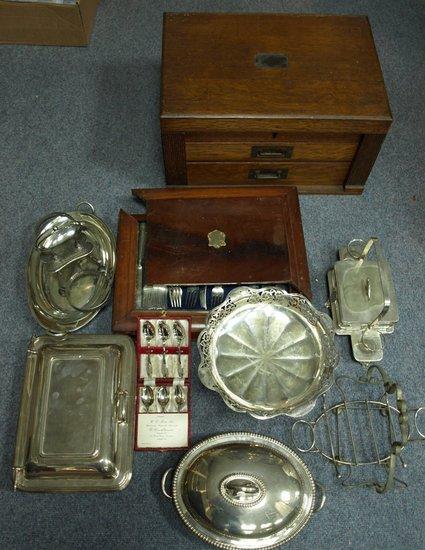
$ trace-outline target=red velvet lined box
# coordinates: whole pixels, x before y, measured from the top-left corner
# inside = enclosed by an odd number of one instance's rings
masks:
[[[137,381],[135,450],[143,450],[162,451],[184,449],[190,446],[191,426],[190,400],[191,396],[191,323],[189,317],[167,317],[153,314],[148,316],[141,316],[137,318],[137,340],[136,344],[137,364]],[[181,358],[178,354],[179,348],[176,344],[172,329],[174,321],[179,321],[185,330],[185,340],[180,347]],[[141,402],[141,390],[145,386],[152,386],[154,401],[147,410]],[[163,344],[157,330],[161,320],[170,330],[170,345],[165,345],[165,355]],[[142,330],[143,324],[148,320],[155,328],[155,337],[147,344]],[[168,388],[169,401],[163,411],[157,400],[158,390],[162,387]],[[181,411],[174,400],[178,385],[183,393],[185,402]],[[153,373],[151,377],[147,378],[147,367],[149,354]],[[164,377],[162,371],[163,359],[166,363],[170,374]],[[180,359],[184,374],[183,379],[177,376],[178,367]]]

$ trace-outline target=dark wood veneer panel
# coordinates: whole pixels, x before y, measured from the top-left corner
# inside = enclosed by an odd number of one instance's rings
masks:
[[[322,185],[328,186],[343,186],[350,166],[350,162],[263,162],[187,162],[187,180],[189,185],[197,186],[208,185],[283,185],[300,185],[299,191],[305,185],[309,185],[313,188],[318,188]],[[277,172],[281,171],[287,176],[283,179],[255,179],[249,176],[253,170]]]
[[[368,134],[363,136],[358,149],[351,166],[344,186],[347,191],[352,190],[363,190],[364,185],[375,162],[384,140],[385,136],[381,134]]]
[[[164,16],[163,58],[165,65],[162,84],[162,116],[213,117],[217,116],[273,118],[277,115],[281,117],[320,118],[332,115],[336,118],[358,117],[363,119],[385,117],[390,115],[381,71],[370,30],[368,18],[364,16],[335,16],[257,13],[253,14],[169,13]],[[287,67],[279,69],[261,68],[255,62],[256,54],[267,53],[282,53],[288,60]]]
[[[139,222],[145,219],[143,215],[135,216],[129,214],[122,210],[119,211],[118,234],[116,252],[116,265],[112,319],[112,327],[114,331],[121,332],[131,332],[135,331],[135,325],[136,321],[132,314],[134,309],[136,286],[136,267],[138,248],[138,236]]]
[[[263,142],[249,141],[224,142],[220,141],[214,142],[186,142],[186,158],[188,162],[217,161],[249,161],[264,162],[272,160],[269,156],[253,156],[253,148],[257,147],[264,151],[284,150],[290,148],[289,159],[293,161],[351,161],[357,149],[359,141],[358,137],[353,135],[351,141],[347,140],[298,141],[295,139],[283,141],[267,141]],[[274,160],[285,160],[285,157],[278,157]]]
[[[166,133],[162,135],[163,154],[166,179],[169,184],[178,185],[183,185],[187,183],[186,172],[185,140],[184,133],[178,133],[170,134]]]

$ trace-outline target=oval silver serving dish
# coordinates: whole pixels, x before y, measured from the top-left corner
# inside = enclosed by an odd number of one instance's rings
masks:
[[[27,269],[27,289],[30,308],[37,321],[48,331],[56,333],[64,333],[77,330],[85,325],[95,317],[107,300],[112,287],[115,268],[115,237],[102,220],[92,213],[77,211],[66,214],[83,228],[84,248],[71,247],[68,257],[54,258],[49,262],[44,251],[35,245],[31,252]],[[59,234],[63,228],[61,225],[54,235]]]
[[[227,550],[240,549],[271,549],[286,542],[299,533],[309,520],[315,508],[316,485],[308,468],[296,453],[278,441],[258,434],[238,432],[218,435],[205,440],[194,447],[183,456],[175,471],[172,484],[172,496],[166,490],[167,476],[173,469],[167,470],[163,476],[162,487],[164,494],[172,499],[182,520],[190,530],[206,542]],[[322,497],[317,511],[323,506],[325,497],[322,489]]]
[[[257,418],[267,418],[279,415],[302,416],[312,409],[318,396],[327,390],[333,384],[333,373],[338,361],[331,321],[327,315],[316,310],[303,295],[288,293],[276,287],[257,289],[242,286],[230,292],[224,302],[210,313],[205,327],[198,339],[201,361],[198,373],[203,384],[221,395],[226,404],[235,411],[246,412]]]

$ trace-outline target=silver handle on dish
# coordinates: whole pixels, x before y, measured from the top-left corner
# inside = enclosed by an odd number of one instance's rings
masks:
[[[317,507],[313,511],[313,513],[316,513],[320,511],[323,507],[326,501],[326,494],[325,489],[322,484],[321,484],[316,481],[314,481],[316,487],[319,491],[321,495],[321,498]]]
[[[175,469],[173,468],[168,468],[164,473],[161,479],[161,489],[164,495],[165,496],[170,499],[172,499],[172,495],[171,494],[167,492],[166,486],[168,477],[170,473]]]
[[[291,436],[292,442],[295,448],[300,452],[316,452],[317,449],[316,444],[314,427],[314,423],[307,421],[303,419],[300,419],[293,423],[291,430]],[[309,447],[304,448],[298,445],[296,437],[296,431],[300,425],[306,426],[309,430],[310,437],[311,439],[311,443]]]
[[[374,243],[377,259],[378,270],[383,294],[384,301],[382,310],[376,318],[370,325],[371,327],[379,323],[380,320],[385,316],[389,309],[391,305],[391,303],[388,285],[388,281],[382,275],[384,271],[384,259],[382,249],[378,239],[375,237],[371,238]]]
[[[95,211],[94,207],[90,202],[86,201],[80,201],[76,206],[76,210],[82,212],[82,211],[80,207],[83,205],[85,205],[89,207],[90,212],[88,213],[93,214],[95,213]]]
[[[81,249],[71,256],[62,261],[58,261],[54,268],[54,273],[59,273],[63,269],[76,262],[78,262],[85,258],[90,256],[94,249],[93,243],[90,243],[90,249],[85,249],[81,248]]]
[[[383,308],[375,319],[370,323],[369,323],[367,328],[371,328],[377,324],[387,313],[391,305],[390,295],[388,286],[388,282],[385,277],[382,276],[385,268],[385,261],[380,243],[378,237],[371,237],[366,243],[359,239],[355,239],[350,242],[347,247],[348,254],[356,261],[359,268],[363,263],[371,249],[374,245],[376,253],[378,270],[383,296]],[[369,301],[371,297],[370,280],[368,278],[365,290]],[[353,250],[354,244],[365,243],[360,253]]]
[[[127,412],[128,396],[128,392],[124,390],[120,389],[117,391],[116,406],[117,422],[121,424],[127,423]]]
[[[373,245],[376,252],[378,271],[383,297],[383,306],[381,310],[374,320],[369,323],[362,333],[361,339],[361,343],[366,350],[372,352],[375,350],[370,347],[365,338],[367,331],[374,328],[385,316],[389,310],[391,305],[390,292],[387,279],[383,277],[384,267],[384,263],[385,261],[383,255],[382,248],[377,237],[371,237],[366,243],[358,258],[358,265],[361,266],[366,257]],[[367,280],[366,291],[369,302],[371,297],[370,279]]]
[[[233,505],[236,506],[241,506],[252,505],[261,500],[265,496],[266,490],[265,486],[261,478],[250,474],[237,473],[235,474],[231,474],[221,481],[220,486],[220,492],[222,497]]]

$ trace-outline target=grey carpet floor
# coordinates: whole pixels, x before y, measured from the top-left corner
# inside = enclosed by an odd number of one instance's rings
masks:
[[[335,261],[337,248],[354,237],[380,236],[393,270],[401,317],[394,334],[386,338],[384,365],[392,376],[401,381],[412,406],[425,403],[424,199],[424,91],[425,3],[412,0],[347,0],[179,1],[113,0],[101,2],[90,48],[0,46],[0,137],[1,226],[0,431],[0,546],[7,548],[141,548],[145,550],[169,547],[192,549],[205,547],[183,527],[171,503],[160,495],[160,473],[177,462],[180,453],[136,453],[133,479],[127,490],[118,494],[37,495],[11,492],[11,469],[27,342],[31,335],[43,332],[30,316],[25,296],[25,267],[36,221],[47,212],[72,208],[80,198],[94,202],[98,213],[115,230],[119,207],[135,212],[140,208],[131,198],[130,189],[135,186],[156,187],[164,184],[158,121],[162,11],[252,11],[324,13],[363,13],[370,17],[395,120],[362,197],[305,196],[300,200],[316,307],[323,308],[327,297],[325,273]],[[363,489],[343,490],[335,480],[332,467],[313,454],[304,457],[317,479],[328,487],[327,505],[287,548],[423,548],[425,544],[424,444],[411,444],[403,455],[409,467],[401,474],[410,487],[384,496]],[[218,396],[201,387],[194,372],[193,411],[194,441],[225,430],[259,431],[289,442],[290,420],[280,418],[263,423],[227,410]],[[337,339],[342,357],[340,370],[356,375],[360,368],[352,362],[346,337]],[[85,329],[89,332],[110,333],[111,310],[109,306]]]

